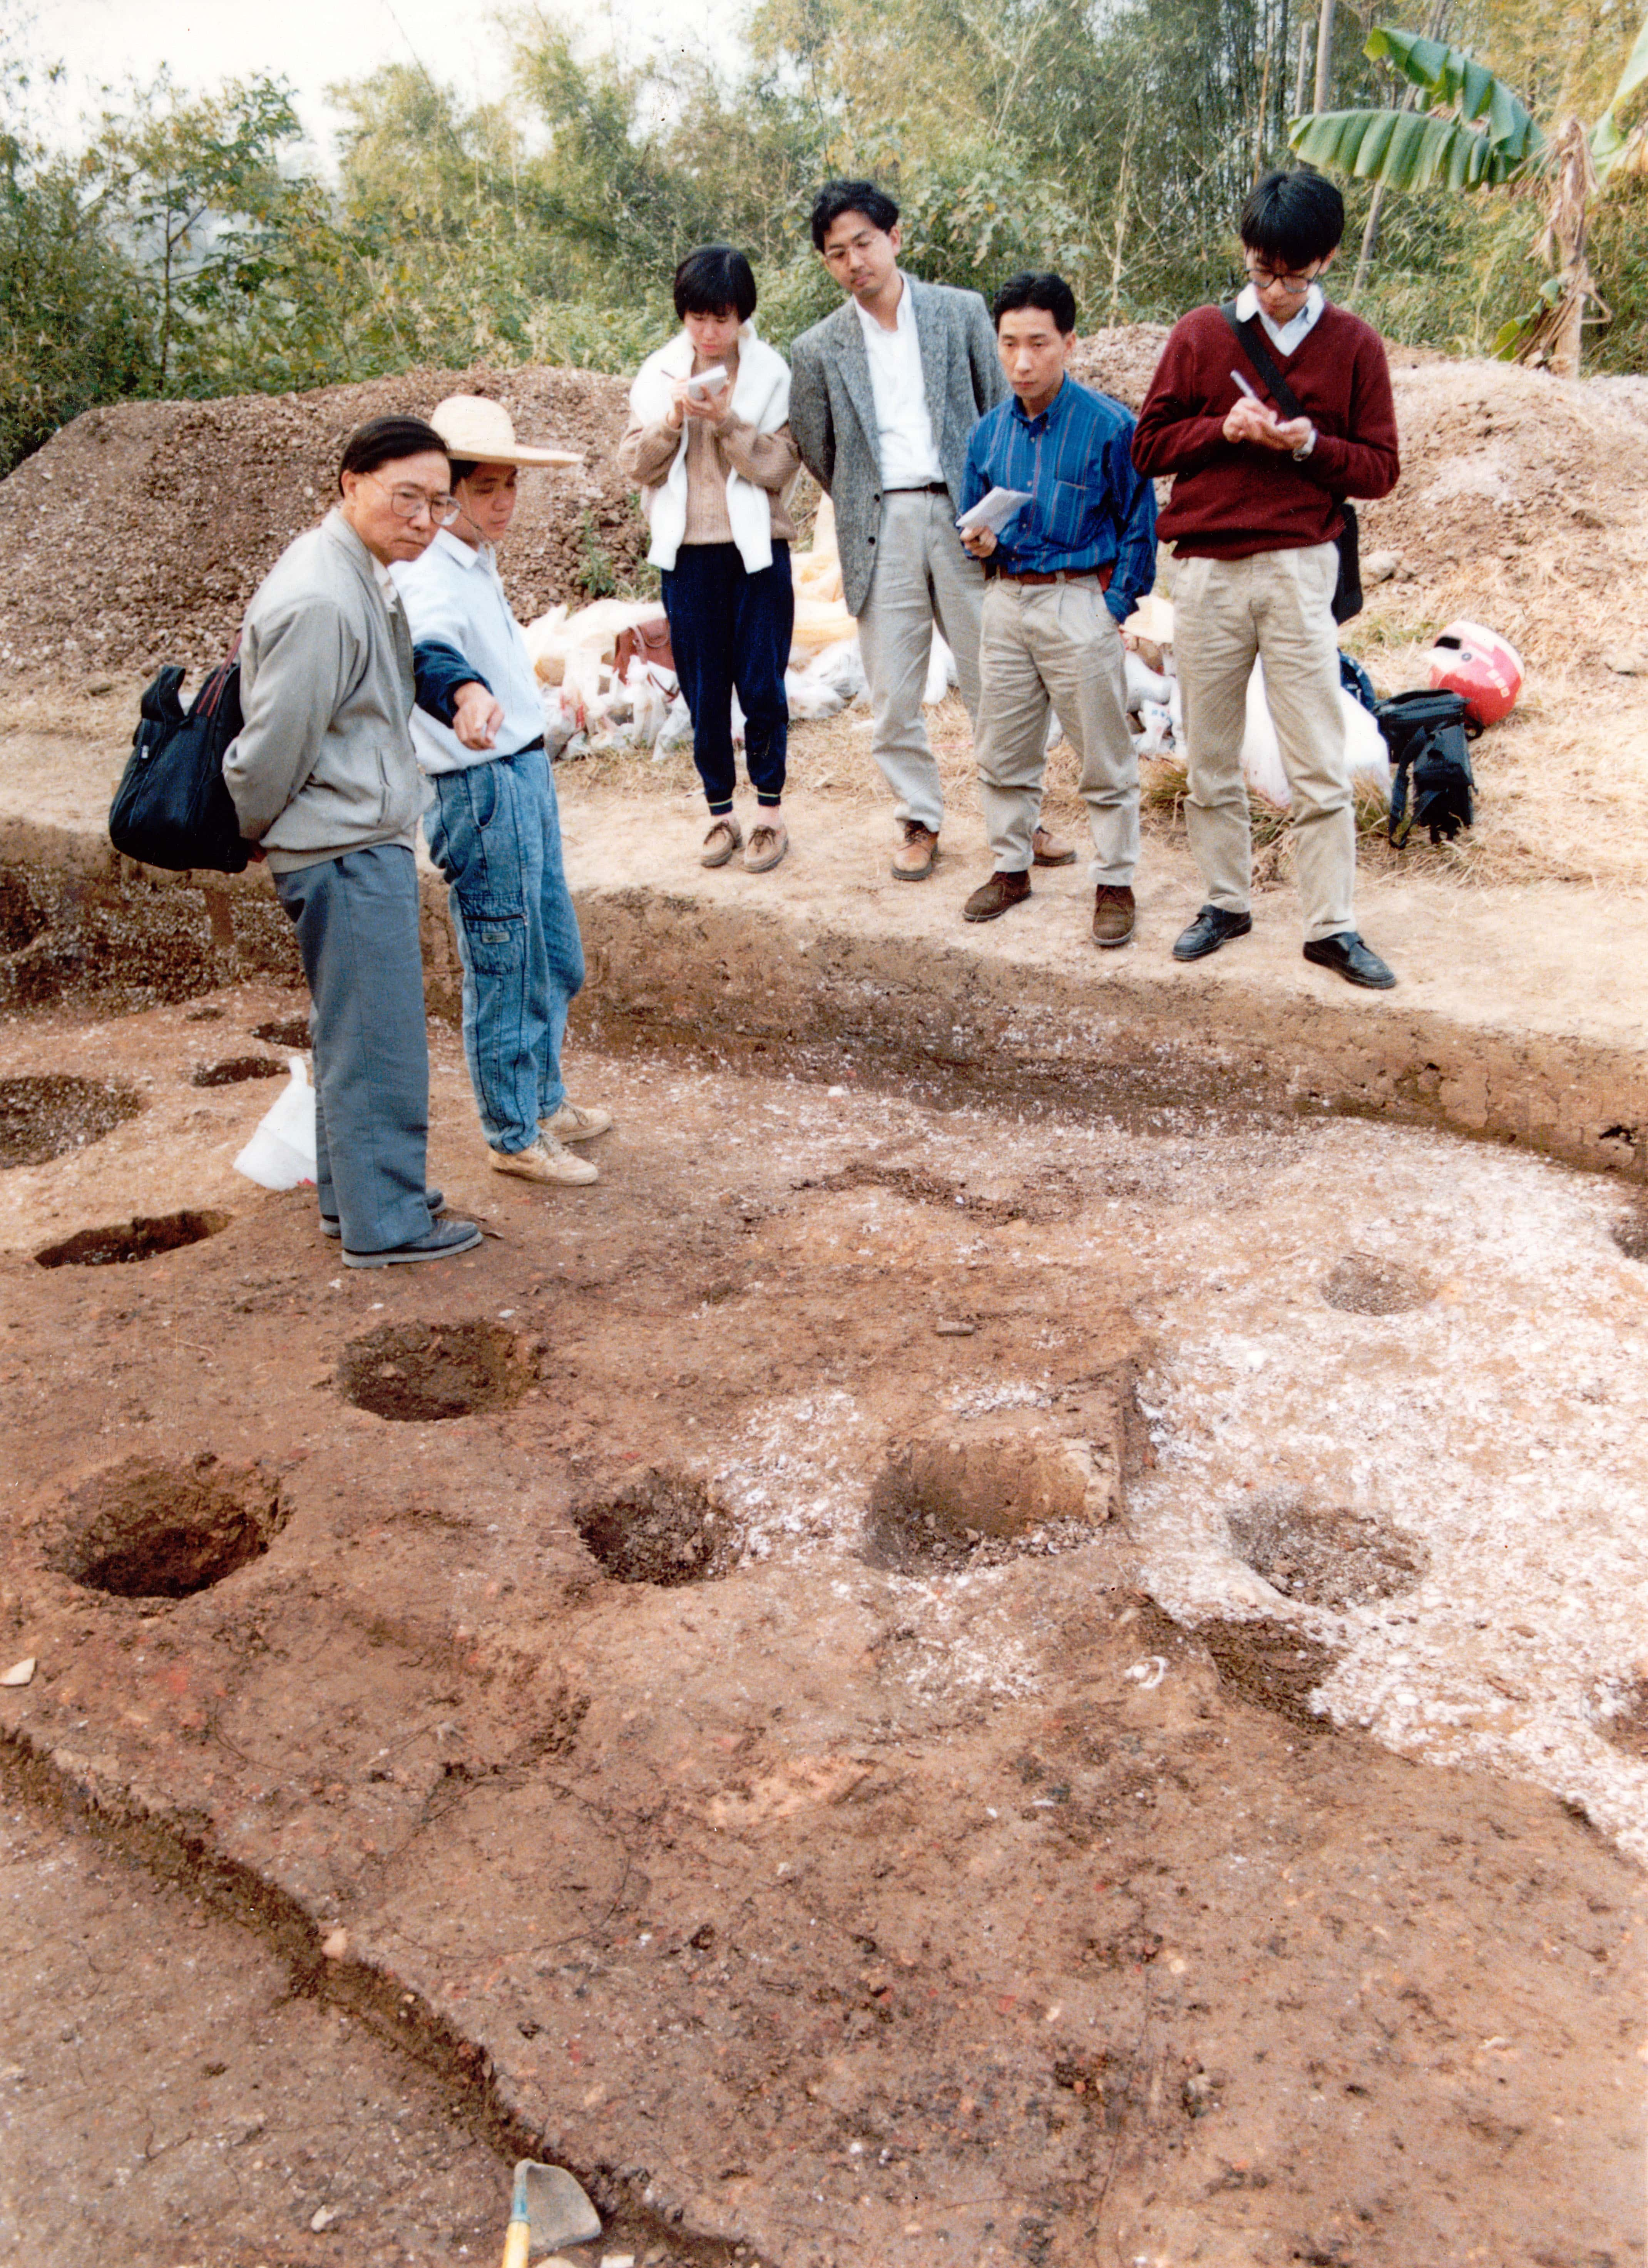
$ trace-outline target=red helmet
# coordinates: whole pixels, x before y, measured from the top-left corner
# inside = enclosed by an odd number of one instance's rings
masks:
[[[1439,633],[1429,657],[1431,688],[1453,690],[1465,701],[1468,719],[1478,730],[1501,720],[1513,707],[1523,684],[1523,664],[1515,649],[1500,635],[1470,621],[1455,621]]]

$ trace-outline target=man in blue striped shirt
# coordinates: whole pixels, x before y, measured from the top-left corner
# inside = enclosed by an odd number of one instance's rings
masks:
[[[1139,850],[1138,769],[1128,724],[1121,625],[1156,579],[1154,488],[1134,470],[1129,454],[1135,421],[1122,405],[1075,382],[1065,370],[1077,330],[1071,288],[1058,276],[1020,274],[1004,284],[994,302],[998,351],[1014,397],[984,415],[970,438],[961,503],[964,514],[996,488],[1024,492],[1030,497],[997,534],[982,526],[963,536],[967,549],[988,564],[980,657],[981,693],[975,745],[994,872],[963,908],[968,921],[992,920],[1028,896],[1051,709],[1078,755],[1093,846],[1094,942],[1108,948],[1126,944],[1136,924],[1132,882]]]

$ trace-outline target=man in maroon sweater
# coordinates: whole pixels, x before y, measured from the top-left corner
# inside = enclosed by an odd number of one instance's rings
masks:
[[[1195,961],[1250,931],[1251,847],[1246,787],[1240,765],[1247,683],[1257,656],[1291,792],[1296,869],[1306,931],[1305,956],[1358,985],[1387,990],[1396,978],[1357,934],[1353,913],[1356,828],[1339,688],[1337,633],[1332,610],[1344,497],[1381,498],[1399,478],[1398,438],[1386,356],[1379,335],[1358,318],[1327,302],[1321,283],[1343,234],[1343,199],[1323,176],[1304,170],[1267,174],[1247,198],[1240,225],[1249,281],[1234,305],[1237,321],[1258,327],[1259,339],[1302,414],[1284,417],[1220,306],[1203,306],[1181,320],[1168,339],[1138,419],[1131,453],[1141,474],[1175,476],[1158,530],[1176,549],[1174,646],[1188,747],[1188,834],[1208,899],[1173,946],[1175,959]]]

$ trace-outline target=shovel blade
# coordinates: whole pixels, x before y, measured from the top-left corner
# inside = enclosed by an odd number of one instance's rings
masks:
[[[516,2169],[518,2193],[524,2180],[532,2250],[552,2250],[563,2244],[586,2242],[600,2236],[602,2223],[586,2194],[572,2175],[557,2167],[530,2161],[519,2162]]]

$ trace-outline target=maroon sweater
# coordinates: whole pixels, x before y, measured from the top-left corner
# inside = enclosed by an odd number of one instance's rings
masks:
[[[1179,321],[1166,344],[1137,422],[1131,450],[1135,465],[1144,475],[1174,475],[1171,501],[1159,516],[1159,533],[1181,556],[1230,557],[1313,545],[1336,538],[1343,525],[1340,504],[1346,495],[1375,500],[1391,492],[1400,475],[1398,436],[1386,354],[1378,333],[1360,319],[1330,303],[1291,357],[1284,356],[1260,326],[1263,343],[1317,433],[1315,446],[1303,461],[1251,443],[1232,445],[1223,438],[1223,420],[1240,394],[1232,374],[1237,367],[1266,402],[1269,395],[1217,306],[1197,308]]]

